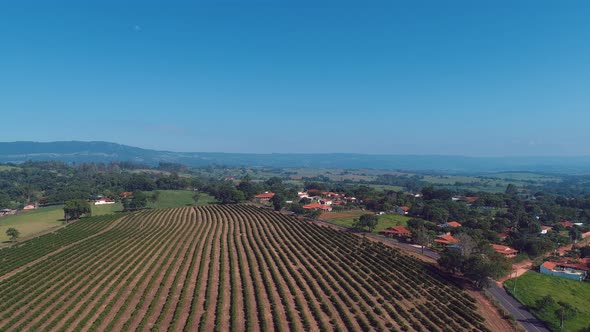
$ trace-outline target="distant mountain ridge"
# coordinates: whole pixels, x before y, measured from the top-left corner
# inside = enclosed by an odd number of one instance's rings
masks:
[[[397,170],[421,171],[462,172],[474,173],[508,171],[528,171],[566,173],[582,173],[590,172],[590,157],[477,157],[430,155],[375,155],[346,153],[324,154],[300,154],[280,153],[262,154],[240,153],[190,152],[175,152],[146,149],[108,142],[95,141],[91,142],[75,141],[45,142],[0,142],[0,163],[19,163],[29,160],[37,161],[52,160],[67,162],[96,162],[127,161],[156,165],[160,162],[173,162],[193,166],[219,165],[236,166],[339,168],[367,168]]]

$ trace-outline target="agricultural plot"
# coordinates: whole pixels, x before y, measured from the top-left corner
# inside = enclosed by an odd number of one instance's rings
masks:
[[[175,331],[288,331],[348,330],[437,331],[487,331],[484,319],[476,313],[475,300],[447,281],[436,269],[397,250],[359,237],[248,205],[209,205],[146,211],[118,218],[100,217],[91,224],[99,228],[77,241],[70,241],[66,246],[30,249],[24,245],[7,251],[1,259],[22,262],[0,272],[0,331],[80,331],[170,330]],[[31,259],[26,252],[40,252]],[[80,223],[80,233],[89,226]]]

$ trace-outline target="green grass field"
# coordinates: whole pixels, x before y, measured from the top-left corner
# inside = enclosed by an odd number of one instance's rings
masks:
[[[568,303],[575,307],[578,311],[577,315],[564,323],[564,331],[578,331],[586,327],[590,327],[590,282],[580,282],[563,278],[541,274],[534,272],[528,272],[516,279],[516,291],[513,295],[522,303],[530,307],[535,307],[535,302],[542,297],[548,295],[552,297],[556,302],[561,301]],[[541,320],[548,322],[553,330],[559,330],[559,320],[555,316],[554,309],[541,312],[533,311]],[[514,283],[514,278],[505,282],[506,289],[512,294]]]
[[[365,214],[369,214],[373,213],[369,211],[357,210],[352,210],[348,211],[336,212],[331,212],[323,213],[320,218],[323,219],[328,220],[336,224],[347,227],[352,227],[354,219],[358,219],[361,215]],[[378,216],[379,221],[378,224],[373,232],[377,233],[389,227],[400,225],[405,226],[410,218],[408,217],[396,214],[386,214]]]
[[[160,195],[158,201],[154,203],[150,202],[148,204],[148,208],[168,208],[186,206],[195,204],[193,198],[194,192],[186,190],[159,190]],[[215,202],[214,198],[208,194],[200,193],[200,198],[197,205],[204,205],[209,204]]]
[[[0,172],[2,171],[6,171],[14,169],[16,169],[16,167],[4,165],[0,165]]]
[[[34,210],[22,211],[17,215],[13,215],[0,218],[0,242],[4,243],[9,240],[5,233],[8,228],[16,228],[20,233],[20,238],[26,238],[41,232],[62,226],[63,212],[62,206],[50,206],[52,207],[41,208]]]

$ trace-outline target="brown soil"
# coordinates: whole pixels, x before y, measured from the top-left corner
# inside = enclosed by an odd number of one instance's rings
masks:
[[[497,307],[487,298],[480,292],[476,291],[468,291],[469,295],[470,295],[476,299],[478,306],[478,312],[481,316],[485,318],[486,326],[492,331],[517,331],[514,327],[507,319],[503,318],[503,316]]]

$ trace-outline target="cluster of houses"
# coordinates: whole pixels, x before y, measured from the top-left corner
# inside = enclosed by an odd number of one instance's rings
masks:
[[[303,192],[298,192],[298,196],[300,200],[304,198],[309,199],[310,203],[303,206],[304,209],[325,211],[329,212],[333,210],[333,206],[341,206],[350,203],[356,202],[356,197],[347,197],[345,194],[318,190],[314,189],[311,189]],[[262,202],[270,200],[275,194],[271,192],[266,192],[254,196],[256,199]],[[287,203],[292,203],[292,201],[287,201]]]
[[[406,239],[411,236],[411,231],[403,226],[393,226],[382,231],[379,233],[386,236]],[[436,244],[442,246],[451,246],[449,247],[457,246],[460,242],[460,240],[452,236],[450,232],[446,232],[439,235],[432,241]],[[498,253],[507,258],[515,258],[519,251],[508,246],[497,244],[492,244],[492,248]],[[454,221],[450,221],[438,225],[439,228],[444,229],[461,227],[462,225],[458,222]]]

